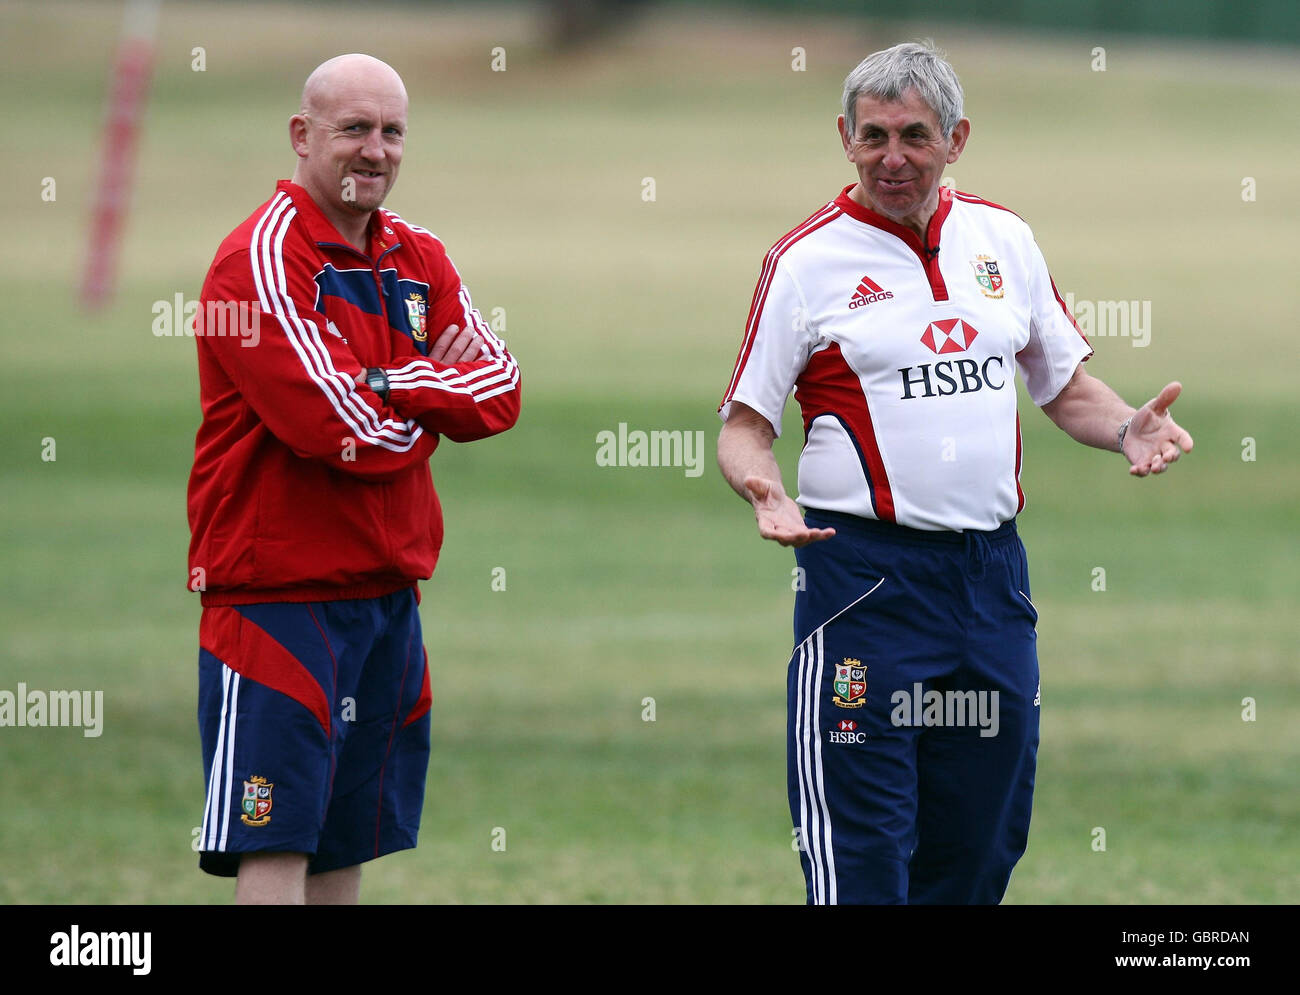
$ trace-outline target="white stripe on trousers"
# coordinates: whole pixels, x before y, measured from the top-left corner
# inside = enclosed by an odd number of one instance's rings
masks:
[[[813,904],[838,904],[837,885],[830,814],[825,795],[820,730],[820,692],[824,669],[824,630],[832,622],[875,592],[885,582],[883,577],[866,592],[831,616],[798,646],[799,666],[797,676],[795,738],[797,775],[799,779],[802,844],[811,862]]]
[[[795,739],[797,772],[799,780],[802,842],[810,862],[813,904],[837,904],[837,887],[830,816],[825,796],[820,735],[820,691],[824,669],[823,629],[819,628],[799,646],[799,667],[797,675]]]

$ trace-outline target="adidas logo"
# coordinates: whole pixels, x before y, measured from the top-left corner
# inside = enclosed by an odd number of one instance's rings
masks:
[[[893,298],[893,293],[884,290],[868,277],[864,275],[848,305],[851,310],[874,302]]]

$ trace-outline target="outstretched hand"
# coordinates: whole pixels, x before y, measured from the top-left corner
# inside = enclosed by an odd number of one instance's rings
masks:
[[[1193,447],[1192,437],[1173,420],[1167,411],[1182,390],[1180,382],[1172,382],[1163,388],[1157,396],[1145,404],[1134,413],[1123,443],[1123,453],[1130,463],[1130,474],[1141,477],[1154,473],[1162,473],[1185,452],[1190,452]]]
[[[805,523],[797,504],[785,493],[781,482],[750,475],[744,481],[746,495],[753,507],[760,534],[763,538],[773,540],[784,546],[798,547],[833,537],[836,530],[809,528]]]

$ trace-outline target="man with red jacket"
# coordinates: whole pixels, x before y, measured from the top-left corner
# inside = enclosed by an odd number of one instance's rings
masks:
[[[209,873],[235,877],[238,903],[357,902],[361,862],[415,845],[429,753],[430,685],[417,608],[417,580],[431,577],[443,536],[441,513],[428,462],[442,434],[463,443],[510,429],[521,406],[519,369],[504,344],[483,322],[438,238],[380,207],[398,174],[406,128],[408,98],[398,73],[369,55],[342,55],[312,72],[288,131],[298,161],[293,177],[222,242],[204,283],[195,325],[203,416],[188,493],[191,589],[202,590],[199,711],[207,784],[199,863]]]

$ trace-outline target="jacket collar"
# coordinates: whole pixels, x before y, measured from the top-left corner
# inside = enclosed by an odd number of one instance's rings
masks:
[[[288,194],[309,236],[317,246],[342,249],[358,255],[367,255],[370,260],[376,261],[400,245],[394,235],[387,232],[379,210],[372,212],[367,229],[368,253],[362,253],[350,244],[327,218],[305,188],[289,180],[279,180],[275,190]]]

